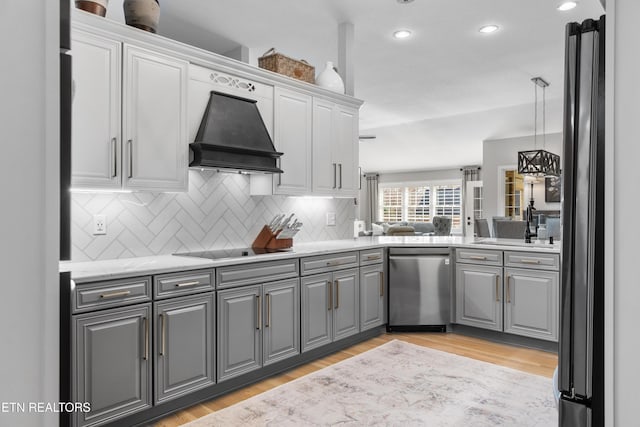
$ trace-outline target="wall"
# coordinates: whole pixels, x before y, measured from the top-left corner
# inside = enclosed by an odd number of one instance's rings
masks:
[[[354,199],[308,198],[295,198],[280,196],[249,196],[249,177],[245,175],[189,170],[189,193],[74,193],[72,199],[72,257],[74,261],[107,259],[164,254],[169,254],[177,252],[250,246],[263,225],[268,222],[278,213],[294,213],[304,224],[301,230],[294,238],[295,243],[353,237]],[[93,214],[105,214],[107,218],[107,236],[92,236],[92,218]],[[326,214],[330,211],[336,213],[336,226],[325,226]]]
[[[613,361],[609,366],[614,375],[614,393],[613,400],[616,426],[629,426],[638,424],[638,385],[640,381],[640,371],[637,366],[640,343],[638,339],[638,326],[640,322],[640,287],[638,283],[637,251],[639,235],[638,230],[638,212],[640,208],[637,196],[640,179],[638,132],[638,118],[640,114],[640,84],[637,79],[640,74],[640,57],[638,53],[637,23],[640,18],[640,3],[636,0],[607,0],[607,37],[614,37],[613,44],[608,43],[607,62],[607,85],[608,107],[613,106],[616,113],[608,111],[608,122],[607,144],[608,152],[613,154],[613,164],[608,164],[612,183],[607,189],[613,192],[613,207],[606,210],[608,230],[613,232],[613,240],[607,248],[613,264],[609,270],[607,285],[609,294],[613,294],[613,306],[610,311],[613,315],[613,324],[608,330],[613,332]]]
[[[483,140],[483,158],[482,171],[484,206],[484,214],[486,218],[505,215],[503,212],[499,212],[501,188],[502,182],[498,181],[499,169],[504,166],[517,167],[517,155],[518,151],[534,149],[534,136],[491,140]],[[544,193],[544,180],[534,184],[534,192],[535,208],[542,210],[560,210],[561,203],[546,203]],[[560,156],[562,162],[562,133],[555,133],[546,135],[545,149]],[[525,200],[527,205],[530,197],[530,188],[528,183],[525,187]],[[542,148],[542,137],[538,136],[537,149]]]
[[[0,190],[2,194],[2,208],[0,212],[0,259],[2,296],[0,302],[0,402],[58,402],[58,239],[59,227],[58,186],[59,136],[58,15],[59,3],[46,0],[28,1],[3,1],[0,5],[0,37],[6,41],[0,66],[2,89],[0,108],[3,141],[0,145]],[[57,413],[40,413],[0,412],[0,426],[57,426]]]

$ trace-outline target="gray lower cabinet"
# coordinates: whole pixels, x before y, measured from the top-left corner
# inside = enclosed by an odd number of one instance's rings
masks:
[[[302,352],[307,351],[360,332],[359,295],[359,269],[355,268],[303,277],[301,281],[302,295],[301,299],[302,327]]]
[[[456,322],[460,324],[501,331],[503,327],[503,305],[502,298],[503,292],[502,267],[486,265],[463,264],[459,263],[456,266]]]
[[[223,381],[252,371],[279,360],[299,354],[299,315],[300,311],[299,290],[299,279],[295,278],[261,285],[246,286],[218,291],[218,341],[217,345],[218,351],[217,363],[218,381]]]
[[[88,426],[99,425],[151,407],[152,397],[151,381],[152,377],[151,348],[151,304],[148,303],[73,316],[72,331],[72,377],[73,401],[91,403],[91,412],[75,412],[73,421],[76,426]]]
[[[157,404],[189,393],[195,390],[211,385],[215,383],[214,364],[215,351],[214,296],[213,291],[198,295],[171,299],[154,303],[154,329],[155,395],[154,402]]]
[[[553,341],[558,341],[559,293],[559,272],[526,269],[505,268],[505,292],[504,331],[515,334]]]
[[[367,330],[384,324],[384,301],[386,293],[385,291],[384,268],[383,264],[373,264],[375,265],[364,266],[360,268],[360,327],[361,331]]]

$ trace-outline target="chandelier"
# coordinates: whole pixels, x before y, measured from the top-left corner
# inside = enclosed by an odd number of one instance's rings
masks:
[[[534,150],[518,151],[518,174],[540,177],[547,176],[560,176],[560,156],[545,150],[546,134],[545,130],[546,102],[545,90],[549,83],[540,77],[536,77],[531,80],[534,83],[535,97],[534,132]],[[542,112],[542,134],[543,138],[542,149],[537,149],[538,100],[538,87],[542,87]]]

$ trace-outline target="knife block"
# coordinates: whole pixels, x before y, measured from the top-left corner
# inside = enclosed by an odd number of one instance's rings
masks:
[[[284,249],[291,248],[293,244],[293,238],[277,239],[277,233],[274,234],[266,224],[261,230],[252,244],[252,248],[267,249]]]

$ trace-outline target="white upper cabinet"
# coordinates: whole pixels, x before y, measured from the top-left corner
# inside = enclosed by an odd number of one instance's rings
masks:
[[[74,95],[73,99],[72,142],[72,186],[105,189],[120,189],[122,184],[121,159],[121,43],[110,39],[74,30],[72,37],[73,67],[72,66]]]
[[[274,175],[274,194],[305,195],[311,193],[312,129],[312,97],[308,95],[287,89],[276,87],[274,93],[274,144],[277,151],[284,153],[281,158],[280,167],[285,173]]]
[[[187,191],[187,140],[186,115],[188,62],[184,61],[97,35],[75,30],[72,36],[74,94],[72,126],[72,184],[74,188],[107,189],[126,189],[156,191]]]
[[[357,164],[358,160],[358,109],[343,106],[330,101],[314,98],[313,107],[313,174],[312,181],[314,194],[340,196],[356,196],[358,189]]]
[[[123,158],[124,162],[124,184],[126,188],[159,191],[187,191],[187,156],[188,150],[186,116],[188,63],[184,61],[132,46],[124,45],[123,138],[125,142]]]

